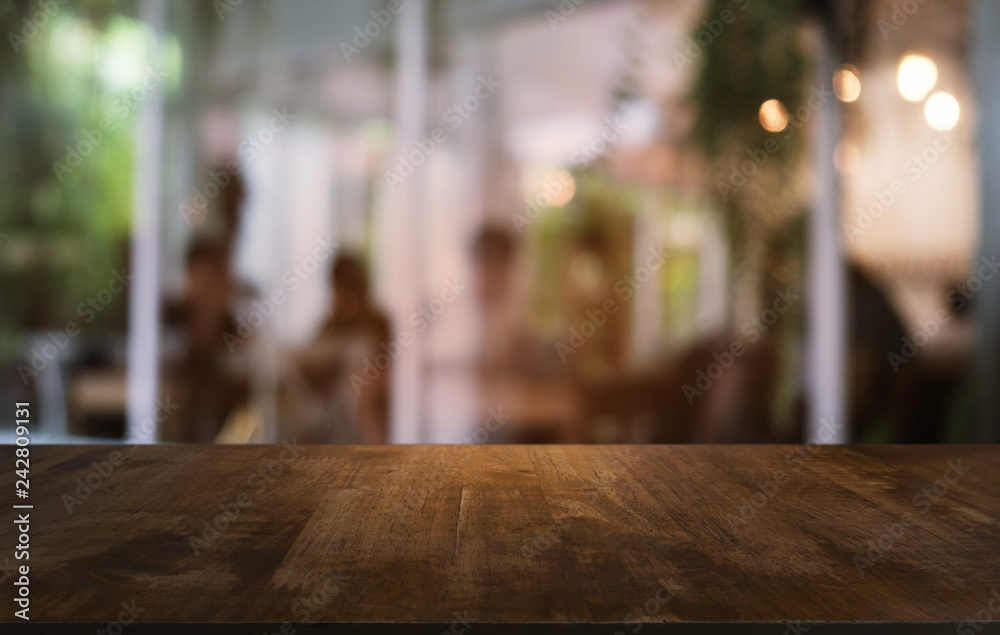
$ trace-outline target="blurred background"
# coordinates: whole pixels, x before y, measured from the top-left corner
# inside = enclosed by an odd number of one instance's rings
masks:
[[[349,2],[250,0],[0,0],[0,362],[2,403],[31,402],[35,442],[561,443],[1000,442],[1000,61],[1000,5],[988,0],[364,0]],[[12,417],[5,417],[4,437],[13,439]]]

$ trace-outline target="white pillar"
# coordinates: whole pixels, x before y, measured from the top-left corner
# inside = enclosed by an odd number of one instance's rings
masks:
[[[703,219],[698,250],[698,287],[697,310],[698,331],[699,337],[710,337],[725,333],[727,317],[727,293],[729,258],[728,246],[720,223],[706,214]]]
[[[161,154],[164,120],[162,85],[156,85],[139,107],[137,126],[137,141],[135,145],[133,217],[131,245],[129,308],[127,363],[127,436],[132,442],[151,443],[158,439],[155,421],[158,380],[160,300],[159,257],[159,235],[161,192]],[[166,17],[166,0],[142,0],[139,9],[140,19],[152,29],[155,38],[152,53],[154,63],[161,56]]]
[[[849,426],[846,417],[847,298],[840,226],[839,183],[833,159],[839,136],[840,124],[839,101],[832,99],[815,113],[812,158],[815,183],[813,206],[808,225],[809,254],[808,291],[807,373],[810,404],[806,436],[808,441],[819,443],[847,443]],[[828,34],[823,26],[817,58],[817,76],[814,81],[822,85],[831,84],[835,63]]]
[[[652,278],[636,290],[634,308],[632,315],[631,360],[640,363],[648,361],[661,352],[662,340],[661,335],[662,313],[661,309],[662,287],[661,281],[663,272],[662,268],[652,273]],[[647,260],[663,242],[657,231],[656,222],[659,209],[655,196],[649,192],[645,192],[634,220],[633,235],[633,271],[646,266]],[[667,251],[663,254],[669,258],[672,254]]]
[[[410,329],[409,316],[419,307],[424,295],[423,256],[425,236],[423,219],[426,201],[423,184],[430,161],[426,159],[388,195],[388,205],[383,207],[380,222],[379,260],[384,270],[378,274],[393,320],[395,338],[402,330]],[[397,171],[401,156],[416,150],[418,141],[428,138],[427,111],[429,96],[428,39],[428,0],[409,0],[399,15],[396,28],[396,145],[387,157],[386,171]],[[428,440],[423,402],[424,346],[421,335],[413,334],[413,342],[402,350],[392,365],[390,440],[395,443],[419,443]]]

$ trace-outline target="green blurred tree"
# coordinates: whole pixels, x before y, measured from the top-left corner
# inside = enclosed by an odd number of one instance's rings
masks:
[[[140,61],[151,36],[143,25],[130,17],[134,2],[122,0],[85,0],[47,5],[21,0],[0,1],[0,32],[7,35],[8,51],[0,56],[0,215],[0,282],[5,290],[1,334],[6,359],[20,354],[21,337],[26,329],[64,328],[70,320],[86,325],[77,311],[78,305],[108,285],[113,271],[126,266],[132,196],[134,117],[147,91],[139,90],[145,71]],[[123,329],[128,306],[124,293],[87,325]]]
[[[709,183],[722,214],[731,256],[732,323],[741,325],[769,304],[776,289],[801,288],[804,244],[803,220],[808,182],[807,166],[803,158],[815,104],[808,103],[807,60],[803,47],[802,4],[799,0],[708,0],[704,19],[692,35],[694,59],[697,69],[690,97],[695,116],[692,139],[706,156]],[[780,438],[786,436],[794,415],[797,366],[801,343],[802,307],[800,302],[783,316],[775,331],[778,361],[775,395],[771,395],[773,430]],[[763,103],[776,99],[782,107],[773,109],[771,122],[761,112]]]

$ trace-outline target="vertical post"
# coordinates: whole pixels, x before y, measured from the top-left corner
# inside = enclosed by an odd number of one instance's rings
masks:
[[[396,330],[410,328],[408,317],[419,308],[423,292],[423,254],[425,234],[422,230],[426,197],[422,185],[426,177],[423,172],[429,169],[429,158],[425,157],[423,166],[416,166],[411,174],[395,187],[390,197],[389,217],[383,219],[387,240],[382,247],[389,250],[383,260],[388,266],[385,288],[388,292]],[[401,157],[415,150],[418,142],[427,138],[427,111],[429,96],[428,39],[428,0],[409,0],[399,14],[396,31],[396,84],[395,99],[397,130],[396,151],[389,155],[387,170],[396,170]],[[390,441],[401,443],[419,443],[428,440],[423,406],[424,344],[418,334],[410,345],[403,348],[392,366],[392,407],[390,431]]]
[[[631,359],[642,361],[658,353],[662,344],[661,337],[662,314],[661,308],[663,268],[651,273],[654,277],[636,291],[634,308],[632,315]],[[662,246],[655,230],[655,222],[657,211],[657,201],[652,193],[646,191],[635,216],[632,241],[633,245],[633,272],[646,265],[646,262],[657,246]]]
[[[841,243],[839,181],[834,163],[834,153],[840,131],[840,114],[839,101],[832,99],[815,113],[812,158],[815,181],[813,208],[808,222],[809,261],[807,356],[810,406],[807,424],[807,440],[818,443],[847,443],[849,426],[846,417],[847,293]],[[815,81],[822,85],[831,83],[835,65],[830,29],[827,24],[821,24]]]
[[[980,240],[980,256],[988,260],[1000,256],[1000,79],[997,75],[997,66],[1000,61],[1000,5],[993,0],[979,0],[973,8],[974,51],[973,55],[978,92],[981,201]],[[977,303],[978,316],[975,373],[979,418],[975,440],[982,443],[1000,443],[1000,398],[997,393],[997,384],[1000,377],[1000,287],[994,284],[984,286]]]
[[[716,220],[705,214],[698,249],[698,284],[697,313],[698,333],[699,337],[716,336],[726,331],[726,312],[727,278],[729,263],[728,246],[722,229]]]
[[[159,222],[161,195],[161,168],[160,163],[163,132],[163,90],[161,85],[156,85],[139,107],[135,153],[134,173],[133,222],[131,241],[130,274],[133,278],[129,292],[129,306],[127,364],[127,437],[136,443],[151,443],[157,439],[156,421],[159,351]],[[150,26],[154,34],[153,54],[154,60],[160,56],[166,19],[166,0],[142,0],[139,9],[140,19]]]

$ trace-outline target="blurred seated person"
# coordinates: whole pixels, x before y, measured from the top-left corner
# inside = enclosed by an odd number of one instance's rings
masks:
[[[200,236],[214,236],[213,241],[227,252],[227,261],[231,259],[242,223],[247,195],[247,186],[238,171],[231,169],[238,160],[233,158],[229,161],[215,166],[208,172],[218,178],[213,186],[218,185],[218,195],[208,200],[196,193],[184,200],[181,206],[181,212],[185,222],[190,226],[196,228]]]
[[[513,357],[513,341],[516,337],[517,317],[510,300],[510,291],[514,250],[514,242],[510,235],[502,229],[486,225],[474,240],[472,251],[475,270],[475,283],[483,322],[480,353],[480,368],[486,371],[500,371],[513,366],[516,361]]]
[[[237,325],[230,308],[233,285],[228,261],[229,249],[225,243],[209,238],[196,238],[189,246],[186,257],[186,281],[183,295],[178,301],[164,303],[164,325],[176,330],[180,340],[179,350],[173,358],[166,360],[164,372],[164,395],[180,407],[161,424],[161,440],[169,442],[209,443],[214,441],[232,413],[247,403],[249,396],[248,366],[246,347],[227,345],[227,333],[230,337],[237,336]]]
[[[898,431],[900,419],[899,389],[906,384],[910,373],[908,368],[903,368],[900,375],[887,360],[887,353],[896,349],[906,333],[902,320],[884,289],[856,263],[849,262],[847,266],[849,302],[848,315],[848,395],[849,415],[852,428],[850,436],[853,442],[868,442],[881,438],[882,442],[901,441],[888,436]]]
[[[856,264],[848,262],[847,266],[848,320],[847,363],[848,395],[849,441],[857,442],[910,440],[900,436],[901,409],[921,396],[921,390],[899,397],[906,392],[911,371],[904,368],[898,375],[885,358],[905,334],[903,324],[884,290]],[[808,405],[800,381],[796,386],[791,431],[774,430],[775,408],[774,401],[783,380],[780,353],[780,322],[753,343],[745,343],[746,353],[733,361],[731,367],[711,383],[703,395],[691,393],[691,409],[677,411],[694,418],[692,440],[699,443],[798,442],[811,440],[805,426]],[[714,341],[703,342],[681,359],[679,378],[687,386],[695,385],[696,372],[704,373],[717,361],[712,355],[726,351],[732,344],[724,335]],[[919,409],[938,413],[941,409],[922,402]],[[766,286],[779,289],[778,281],[771,281]]]
[[[549,442],[579,442],[581,438],[581,402],[577,388],[551,342],[539,339],[531,333],[523,308],[517,301],[513,288],[516,244],[511,234],[501,227],[486,224],[478,233],[472,244],[475,287],[481,318],[481,334],[477,365],[482,416],[477,424],[498,404],[503,404],[512,419],[490,437],[496,442],[532,443]]]
[[[335,259],[331,271],[333,311],[311,344],[294,355],[291,376],[286,384],[283,399],[284,433],[306,443],[386,443],[389,407],[389,378],[391,366],[379,362],[385,353],[381,345],[390,346],[391,329],[388,318],[371,300],[367,273],[361,258],[352,254],[341,254]]]
[[[511,234],[498,226],[486,225],[479,231],[472,245],[475,288],[481,314],[482,326],[479,354],[479,371],[486,375],[507,374],[536,375],[550,375],[563,369],[549,342],[541,342],[530,332],[523,308],[518,302],[513,289],[514,265],[516,246]]]

